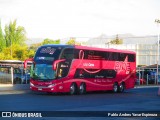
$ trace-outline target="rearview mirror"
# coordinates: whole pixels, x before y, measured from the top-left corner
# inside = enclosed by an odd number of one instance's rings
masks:
[[[52,69],[55,70],[56,70],[58,62],[59,63],[65,61],[65,59],[59,59],[61,60],[57,60],[53,62],[53,64]]]
[[[27,63],[30,62],[28,61],[33,62],[33,58],[28,58],[30,59],[26,59],[24,62],[24,69],[28,68],[27,67]]]

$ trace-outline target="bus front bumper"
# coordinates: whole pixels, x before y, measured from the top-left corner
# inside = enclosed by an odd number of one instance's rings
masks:
[[[38,86],[31,83],[30,84],[30,89],[34,91],[38,91],[47,92],[55,92],[54,85],[53,83],[53,85],[45,86]]]

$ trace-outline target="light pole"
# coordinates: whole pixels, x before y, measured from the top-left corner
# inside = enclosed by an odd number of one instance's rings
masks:
[[[160,39],[159,41],[160,36],[159,29],[160,19],[155,19],[155,23],[157,23],[158,31],[158,39],[157,43],[158,41],[157,46],[157,85],[158,83],[158,79],[159,65],[159,43]]]

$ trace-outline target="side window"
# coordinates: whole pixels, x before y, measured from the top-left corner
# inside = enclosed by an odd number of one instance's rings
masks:
[[[79,54],[80,50],[76,49],[74,51],[74,59],[79,59],[79,56],[80,52]]]
[[[68,75],[69,70],[71,63],[71,61],[70,60],[66,61],[68,60],[65,61],[58,64],[57,76],[58,78],[65,77]]]
[[[107,52],[105,56],[107,56],[105,58],[106,60],[117,61],[124,61],[128,55],[128,62],[135,62],[135,55],[133,54],[120,53],[114,52]]]
[[[83,55],[83,59],[96,60],[105,60],[106,58],[106,52],[101,51],[87,50],[81,50],[75,49],[74,52],[74,58],[77,59],[81,59]]]
[[[116,61],[118,61],[118,53],[114,52],[110,52],[109,55],[109,60]]]
[[[106,78],[115,78],[117,73],[116,72],[115,70],[106,70]]]
[[[105,55],[105,60],[110,60],[110,52],[106,52]]]
[[[62,55],[61,53],[61,57],[59,58],[64,59],[73,59],[74,57],[74,50],[71,48],[66,48],[68,49],[64,49]]]
[[[76,71],[74,75],[74,78],[90,78],[90,74],[86,72],[82,69],[76,69]]]
[[[101,51],[96,51],[90,50],[92,51],[87,51],[86,59],[87,57],[87,59],[98,60],[104,60],[105,58],[105,52]]]
[[[123,53],[119,53],[119,61],[124,61],[127,55],[128,54]]]
[[[89,51],[90,50],[83,50],[84,52],[84,59],[88,59]]]
[[[114,61],[118,61],[119,60],[118,57],[118,53],[114,52],[113,55],[113,59]]]
[[[84,50],[74,49],[74,54],[73,58],[76,59],[87,59],[85,57],[87,56],[85,56],[87,52],[85,51],[87,50]]]
[[[94,57],[95,51],[91,50],[92,51],[87,51],[87,53],[86,58],[89,59],[94,59]]]
[[[109,55],[109,59],[107,60],[114,60],[113,52],[110,52]]]
[[[135,62],[135,55],[133,54],[128,54],[128,62]]]
[[[77,59],[90,59],[91,54],[92,55],[90,51],[88,50],[77,50],[77,48],[74,52],[74,58]]]
[[[74,78],[98,78],[96,77],[103,78],[115,78],[117,73],[116,72],[115,70],[104,69],[96,73],[90,73],[82,69],[77,69],[75,73]],[[88,69],[88,71],[95,71],[98,69]]]

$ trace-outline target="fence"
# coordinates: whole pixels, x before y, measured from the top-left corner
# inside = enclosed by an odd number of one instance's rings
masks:
[[[160,75],[157,75],[156,70],[158,69],[154,68],[149,68],[139,67],[137,68],[137,72],[136,77],[137,75],[136,80],[136,84],[139,85],[147,85],[152,84],[156,85],[160,83]]]
[[[10,66],[6,67],[8,66],[0,66],[0,84],[28,84],[29,82],[30,77],[29,73],[24,71],[24,69],[16,68],[14,68]]]
[[[4,67],[1,66],[0,69],[0,84],[13,84],[13,68],[11,67],[6,67],[8,66]]]

